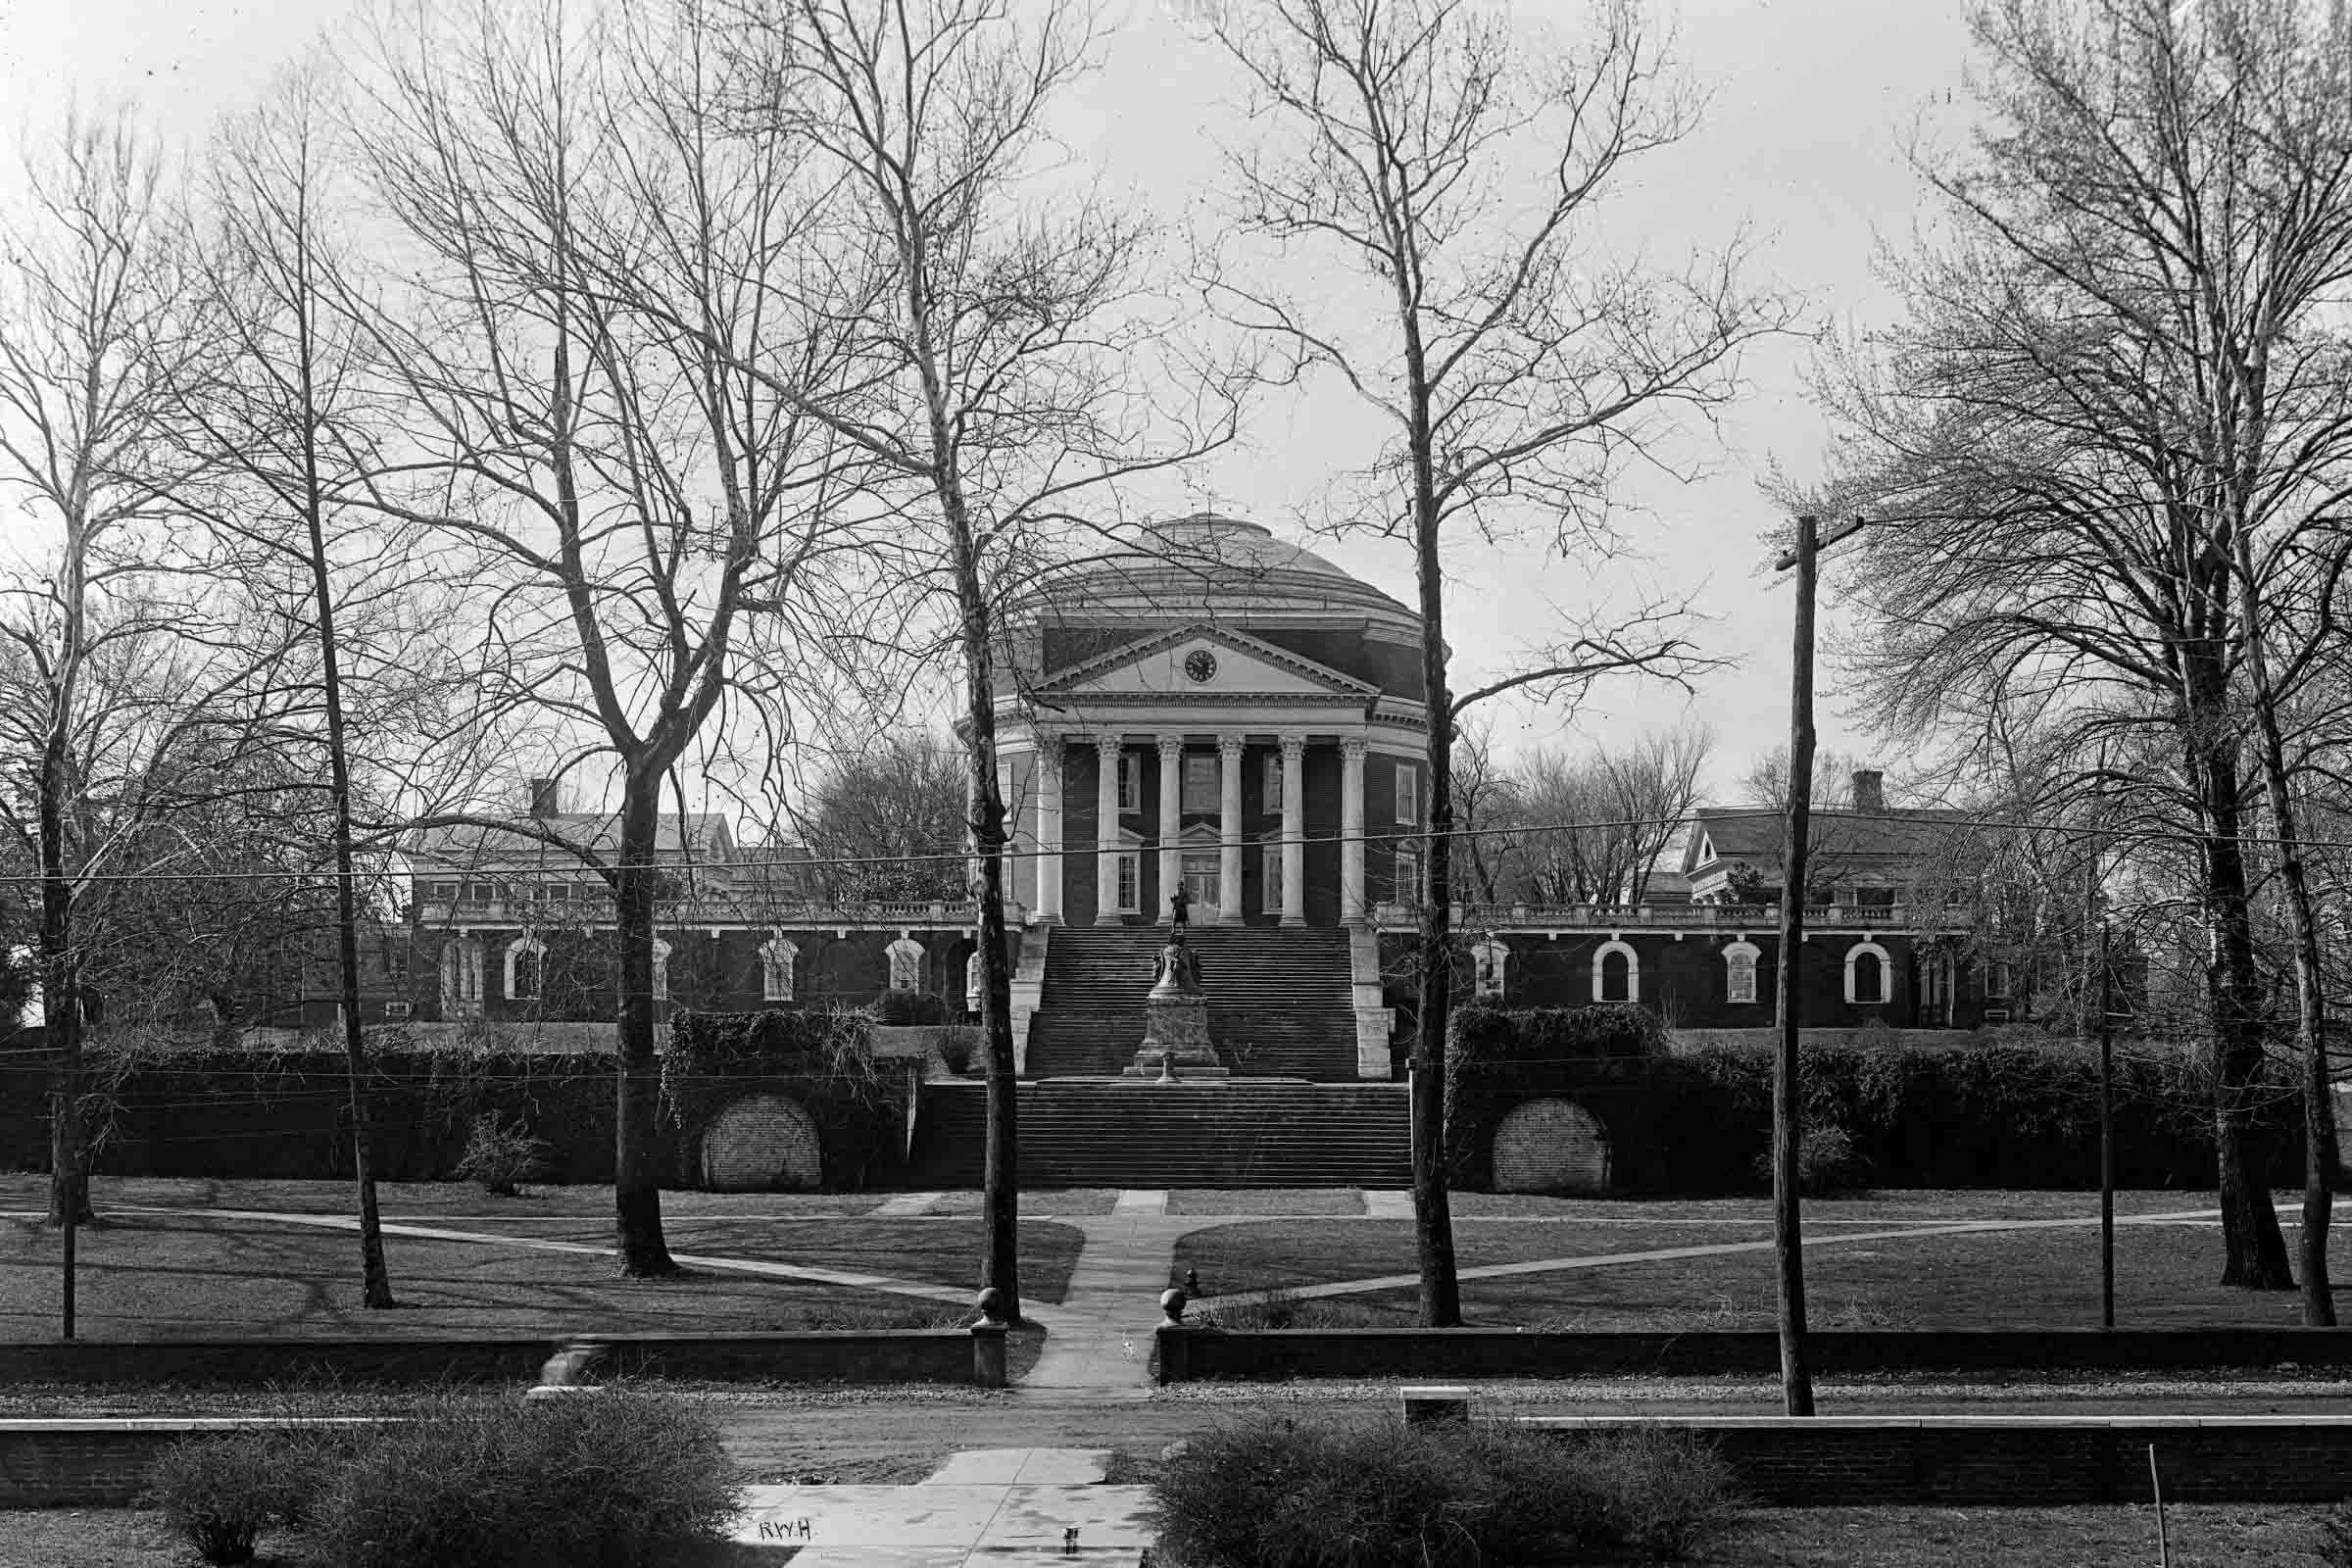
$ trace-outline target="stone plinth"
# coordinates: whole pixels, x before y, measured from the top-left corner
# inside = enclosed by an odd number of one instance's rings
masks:
[[[1229,1078],[1229,1070],[1220,1065],[1209,1035],[1206,998],[1200,982],[1197,958],[1185,944],[1182,927],[1177,927],[1162,952],[1158,980],[1147,998],[1148,1033],[1125,1076],[1164,1080]]]

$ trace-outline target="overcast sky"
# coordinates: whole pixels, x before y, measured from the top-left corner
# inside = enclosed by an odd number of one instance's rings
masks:
[[[1920,205],[1900,150],[1915,117],[1954,102],[1967,65],[1963,0],[1685,0],[1676,12],[1681,58],[1712,100],[1697,134],[1637,165],[1607,211],[1611,241],[1672,261],[1752,225],[1770,277],[1810,301],[1815,321],[1872,318],[1886,308],[1871,265],[1877,239],[1905,240]],[[1787,734],[1789,587],[1763,570],[1759,536],[1776,521],[1758,483],[1774,462],[1801,478],[1815,472],[1825,433],[1803,387],[1804,345],[1788,343],[1749,354],[1750,396],[1690,448],[1714,471],[1696,485],[1641,477],[1627,487],[1628,531],[1646,560],[1638,571],[1665,585],[1702,586],[1705,650],[1740,662],[1708,678],[1687,711],[1718,732],[1717,788]],[[72,94],[92,105],[133,97],[167,135],[193,140],[220,114],[253,102],[279,64],[351,14],[351,0],[0,0],[0,68],[7,136],[51,125]],[[1065,136],[1097,154],[1111,184],[1136,188],[1176,220],[1217,170],[1213,133],[1232,127],[1238,88],[1220,56],[1185,34],[1165,0],[1113,0],[1118,22],[1100,74],[1064,108]],[[1217,507],[1285,530],[1334,470],[1363,462],[1376,432],[1339,387],[1321,386],[1259,411],[1250,444],[1204,479]],[[1594,590],[1592,564],[1529,549],[1455,554],[1448,625],[1460,681],[1506,669],[1514,649],[1541,640],[1549,603],[1580,603]],[[1570,733],[1554,711],[1497,710],[1503,743],[1607,737],[1677,721],[1686,711],[1680,695],[1629,683],[1600,692]],[[1313,547],[1409,603],[1414,581],[1402,547],[1371,541]],[[1903,765],[1843,721],[1836,677],[1824,673],[1822,744]],[[1572,30],[1578,8],[1567,0],[1524,0],[1518,12]]]

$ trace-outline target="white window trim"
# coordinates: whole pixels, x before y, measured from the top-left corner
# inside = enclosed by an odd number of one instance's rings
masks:
[[[926,955],[922,946],[906,936],[901,936],[883,950],[887,965],[887,990],[920,992],[923,960]],[[908,975],[909,983],[900,984],[902,971]]]
[[[483,950],[478,939],[466,935],[448,944],[443,949],[441,971],[441,988],[444,1004],[453,1007],[476,1005],[482,1001]]]
[[[545,993],[545,961],[548,950],[544,944],[533,937],[525,935],[509,944],[504,953],[502,980],[503,995],[510,1001],[542,1001]],[[516,985],[521,959],[526,954],[540,960],[535,976],[538,984],[529,996],[517,994]]]
[[[1284,898],[1282,879],[1284,860],[1284,848],[1282,836],[1278,833],[1260,841],[1260,907],[1263,914],[1279,914],[1283,911]]]
[[[1873,940],[1855,944],[1847,950],[1844,961],[1844,998],[1849,1004],[1886,1005],[1891,1000],[1893,970],[1890,954]],[[1879,961],[1880,996],[1866,1003],[1857,996],[1857,960],[1865,955],[1875,956]]]
[[[1474,971],[1474,994],[1481,999],[1502,1000],[1507,994],[1509,961],[1511,950],[1498,938],[1489,937],[1473,946]]]
[[[1592,992],[1594,1003],[1606,1002],[1604,981],[1606,958],[1612,955],[1623,955],[1627,960],[1627,994],[1623,1002],[1629,1004],[1639,1002],[1640,957],[1637,951],[1621,940],[1610,940],[1595,951],[1592,967]]]
[[[1761,949],[1743,940],[1726,946],[1722,955],[1725,964],[1725,996],[1728,1004],[1752,1004],[1759,1001]],[[1746,995],[1740,996],[1735,981],[1744,969]]]
[[[1418,776],[1411,764],[1400,760],[1395,764],[1395,818],[1398,823],[1418,825]]]
[[[1179,808],[1184,813],[1213,813],[1221,811],[1222,792],[1221,757],[1217,753],[1194,750],[1185,752],[1180,761],[1178,772]],[[1200,770],[1204,770],[1212,786],[1206,805],[1191,805],[1190,783]]]
[[[1394,851],[1392,868],[1392,882],[1394,901],[1401,905],[1417,907],[1423,901],[1425,889],[1425,868],[1417,837],[1398,840]]]
[[[800,952],[797,944],[785,938],[777,937],[762,945],[759,951],[762,975],[762,1001],[787,1002],[797,1000],[797,963]]]
[[[657,937],[653,945],[652,976],[653,980],[653,1000],[658,1003],[669,1001],[670,985],[668,965],[673,950],[670,943]]]
[[[1116,797],[1118,809],[1122,812],[1133,812],[1142,810],[1142,753],[1132,749],[1124,749],[1118,753],[1116,763]]]
[[[1141,913],[1141,851],[1126,850],[1115,853],[1113,887],[1117,892],[1117,902],[1112,913]]]
[[[967,956],[965,968],[965,995],[968,1011],[976,1013],[981,1011],[985,988],[985,977],[983,965],[983,949],[976,945]]]

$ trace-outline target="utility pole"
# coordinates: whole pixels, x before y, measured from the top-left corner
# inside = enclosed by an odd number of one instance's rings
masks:
[[[2101,1292],[2101,1326],[2105,1331],[2115,1328],[2115,1278],[2114,1140],[2112,1092],[2111,959],[2108,923],[2100,888],[2098,851],[2095,838],[2092,843],[2087,908],[2098,923],[2094,961],[2098,965],[2095,998],[2099,1060]]]

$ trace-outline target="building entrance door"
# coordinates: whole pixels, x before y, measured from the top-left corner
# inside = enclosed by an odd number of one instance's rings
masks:
[[[1221,880],[1220,854],[1185,854],[1181,860],[1182,882],[1191,906],[1191,919],[1200,920],[1214,916],[1218,911]]]

